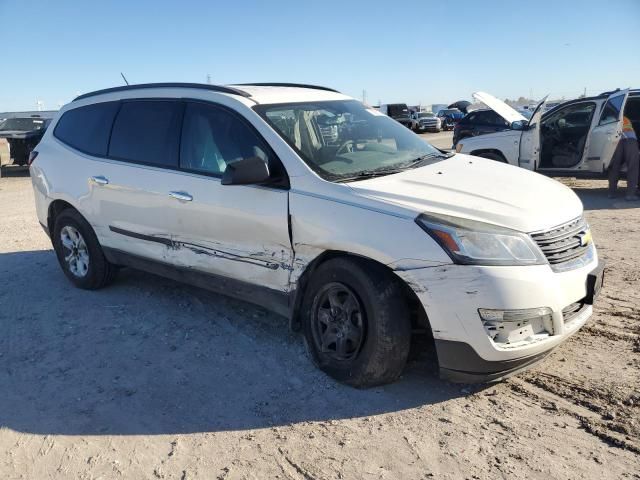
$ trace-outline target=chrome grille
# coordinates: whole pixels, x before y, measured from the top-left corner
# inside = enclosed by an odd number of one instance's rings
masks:
[[[580,257],[588,251],[591,242],[587,235],[589,231],[589,227],[583,216],[572,221],[547,231],[531,234],[532,239],[536,242],[551,265],[555,265],[565,263]]]

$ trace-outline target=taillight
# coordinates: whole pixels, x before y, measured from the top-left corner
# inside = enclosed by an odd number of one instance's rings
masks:
[[[30,152],[28,160],[28,166],[30,166],[37,157],[39,152],[34,150]]]

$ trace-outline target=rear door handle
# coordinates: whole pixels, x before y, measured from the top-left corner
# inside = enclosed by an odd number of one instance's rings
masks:
[[[189,194],[187,192],[179,191],[173,191],[169,193],[169,196],[178,200],[185,202],[192,201],[193,197]]]
[[[109,184],[109,180],[106,177],[102,176],[93,176],[89,179],[94,183],[95,183],[99,185],[105,185]]]

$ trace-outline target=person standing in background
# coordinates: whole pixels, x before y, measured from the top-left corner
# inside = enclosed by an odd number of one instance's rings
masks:
[[[612,159],[609,171],[609,189],[608,198],[615,198],[620,171],[623,163],[627,164],[627,187],[625,199],[631,201],[635,201],[640,200],[637,190],[638,186],[640,166],[640,152],[637,137],[632,124],[628,117],[623,116],[622,135]]]

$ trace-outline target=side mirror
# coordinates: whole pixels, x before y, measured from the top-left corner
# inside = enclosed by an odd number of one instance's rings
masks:
[[[519,120],[511,123],[511,129],[516,130],[527,130],[529,126],[528,122]]]
[[[270,173],[266,162],[260,158],[256,156],[252,157],[244,158],[228,163],[221,180],[222,185],[243,185],[258,184],[266,182],[270,177]]]

